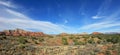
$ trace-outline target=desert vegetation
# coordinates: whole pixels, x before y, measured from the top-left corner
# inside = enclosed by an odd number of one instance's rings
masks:
[[[120,34],[84,34],[86,35],[78,34],[67,34],[63,33],[65,34],[52,35],[44,34],[44,36],[21,36],[5,35],[0,35],[0,55],[120,55]]]

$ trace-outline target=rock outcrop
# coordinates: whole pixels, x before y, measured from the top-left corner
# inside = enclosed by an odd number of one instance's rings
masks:
[[[21,29],[18,29],[14,30],[5,30],[2,32],[0,32],[0,35],[13,36],[44,36],[44,33],[42,32],[34,32],[26,31]]]
[[[58,35],[63,36],[67,36],[69,34],[65,33],[61,33]]]
[[[92,34],[94,35],[101,34],[103,33],[97,32],[93,32]]]

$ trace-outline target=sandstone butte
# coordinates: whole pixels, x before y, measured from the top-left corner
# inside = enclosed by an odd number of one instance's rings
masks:
[[[61,33],[58,35],[63,36],[67,36],[69,34],[65,33]]]
[[[96,35],[99,34],[103,34],[99,32],[94,32],[92,34]]]
[[[33,32],[27,31],[20,29],[16,29],[14,30],[5,30],[0,32],[0,35],[13,36],[43,36],[46,35],[42,32]]]

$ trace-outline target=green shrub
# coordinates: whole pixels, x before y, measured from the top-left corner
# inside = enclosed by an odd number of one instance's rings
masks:
[[[73,42],[74,40],[74,45],[79,45],[79,44],[78,40],[74,39]]]
[[[62,43],[65,45],[68,45],[67,38],[63,37],[62,39]]]
[[[75,39],[72,41],[74,41],[74,45],[84,45],[86,43],[82,42],[79,41]]]
[[[37,40],[37,38],[36,37],[32,37],[32,40]]]
[[[107,55],[111,55],[110,51],[106,51],[105,54]]]
[[[24,37],[20,37],[18,40],[20,43],[24,44],[28,42]]]
[[[116,43],[120,43],[120,36],[114,35],[110,35],[112,36],[107,36],[109,37],[105,40],[108,42],[110,42],[114,44]]]
[[[76,39],[80,39],[80,37],[76,37]]]
[[[39,41],[35,40],[35,42],[34,40],[35,44],[39,44]]]
[[[42,42],[44,41],[44,38],[39,38],[39,41]]]
[[[71,36],[70,35],[69,39],[73,39],[75,37]]]
[[[93,39],[91,39],[87,41],[89,42],[87,43],[94,44],[95,43]]]
[[[26,45],[22,44],[21,43],[19,47],[22,48],[22,49],[26,47]]]

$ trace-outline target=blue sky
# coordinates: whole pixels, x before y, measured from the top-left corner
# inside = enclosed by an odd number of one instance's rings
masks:
[[[54,34],[63,32],[70,33],[80,33],[85,32],[89,33],[97,31],[100,32],[120,32],[120,0],[0,0],[0,31],[7,29],[11,29],[20,28],[25,30],[36,31],[41,31],[47,33]]]

